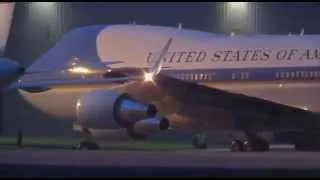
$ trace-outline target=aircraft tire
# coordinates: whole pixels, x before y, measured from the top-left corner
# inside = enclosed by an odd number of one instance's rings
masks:
[[[252,138],[244,142],[244,151],[249,152],[262,152],[269,151],[269,143],[265,140],[261,138],[257,137],[253,138]]]
[[[89,150],[99,150],[100,148],[96,142],[84,140],[85,141],[82,141],[78,144],[77,149],[80,150],[84,149]]]
[[[193,136],[192,143],[193,146],[198,149],[206,149],[208,145],[208,139],[206,135],[204,134],[197,134]]]
[[[231,144],[230,151],[233,152],[243,152],[244,150],[244,145],[242,141],[240,140],[233,140]]]

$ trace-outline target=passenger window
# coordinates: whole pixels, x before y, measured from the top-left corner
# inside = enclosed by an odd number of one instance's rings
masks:
[[[284,72],[280,72],[280,78],[284,78]]]
[[[208,80],[208,74],[205,74],[204,80]]]
[[[235,80],[236,78],[236,73],[232,73],[232,80]]]
[[[286,78],[290,78],[290,72],[286,72]]]

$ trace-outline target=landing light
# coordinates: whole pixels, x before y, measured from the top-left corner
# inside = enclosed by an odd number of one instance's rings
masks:
[[[82,67],[72,67],[74,68],[70,68],[69,71],[69,72],[82,74],[86,74],[90,73],[90,70],[88,68]]]
[[[153,73],[148,72],[150,73],[146,72],[144,74],[144,81],[147,82],[153,82],[153,76],[154,78],[153,74]]]
[[[76,108],[78,109],[81,105],[81,102],[79,100],[76,104]]]

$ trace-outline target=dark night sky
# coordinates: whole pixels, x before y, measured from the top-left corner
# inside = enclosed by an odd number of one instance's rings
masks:
[[[11,58],[19,62],[24,65],[29,65],[39,56],[50,48],[59,38],[63,33],[76,27],[84,26],[94,24],[122,24],[134,20],[139,24],[161,25],[168,26],[176,26],[180,22],[184,23],[184,27],[218,33],[229,33],[234,29],[249,33],[287,34],[290,32],[295,33],[299,33],[301,27],[305,27],[305,33],[320,33],[319,16],[320,18],[320,3],[315,2],[311,3],[278,3],[274,2],[266,3],[255,3],[250,6],[247,16],[233,23],[226,17],[228,9],[223,3],[207,2],[140,2],[116,2],[112,3],[108,2],[79,2],[77,3],[63,3],[55,4],[58,8],[48,9],[35,3],[17,3],[15,9],[13,21],[7,47],[6,56]],[[15,132],[19,123],[24,126],[25,131],[29,134],[50,135],[57,135],[70,134],[70,124],[45,116],[29,106],[19,97],[13,93],[5,94],[4,103],[4,134],[11,134]]]

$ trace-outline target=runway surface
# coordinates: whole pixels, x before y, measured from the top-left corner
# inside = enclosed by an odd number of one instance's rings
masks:
[[[297,177],[320,177],[320,153],[314,152],[294,152],[289,149],[285,150],[274,150],[270,152],[260,153],[239,153],[227,152],[227,149],[192,150],[162,151],[88,151],[64,150],[45,150],[28,148],[22,149],[0,150],[0,176],[5,177],[81,177],[130,176],[195,176],[222,176],[235,177],[250,176]]]

